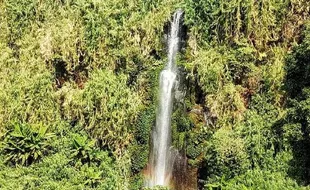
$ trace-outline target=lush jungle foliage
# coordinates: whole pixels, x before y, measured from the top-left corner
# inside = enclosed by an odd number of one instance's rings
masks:
[[[185,10],[183,47],[178,59],[181,79],[180,92],[175,102],[172,121],[173,145],[182,154],[187,157],[189,173],[194,173],[195,187],[202,189],[309,189],[310,179],[310,0],[302,0],[116,0],[1,0],[0,8],[0,189],[142,189],[144,182],[143,176],[148,160],[151,130],[155,120],[159,73],[166,63],[166,39],[171,16],[177,8]]]

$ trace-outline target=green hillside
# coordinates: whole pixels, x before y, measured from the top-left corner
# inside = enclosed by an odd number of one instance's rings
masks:
[[[174,11],[180,8],[185,12],[183,46],[176,60],[181,74],[183,96],[175,102],[172,120],[172,145],[188,158],[188,170],[195,174],[191,177],[198,189],[259,190],[310,189],[310,0],[304,0],[100,0],[0,0],[0,189],[60,189],[64,190],[79,189],[134,190],[143,189],[145,171],[149,156],[151,131],[155,121],[158,90],[158,76],[167,61],[167,29]]]

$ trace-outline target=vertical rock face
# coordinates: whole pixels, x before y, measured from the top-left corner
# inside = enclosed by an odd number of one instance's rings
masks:
[[[174,88],[176,81],[177,72],[175,63],[176,55],[179,49],[180,35],[180,27],[183,11],[179,10],[174,13],[174,14],[169,37],[168,42],[168,62],[166,68],[162,71],[160,75],[159,94],[159,102],[156,119],[156,126],[153,132],[152,137],[152,153],[150,157],[149,163],[150,167],[150,179],[147,183],[147,186],[152,187],[158,185],[165,186],[169,185],[172,173],[173,165],[172,152],[170,151],[171,141],[171,117],[173,105],[174,92]]]

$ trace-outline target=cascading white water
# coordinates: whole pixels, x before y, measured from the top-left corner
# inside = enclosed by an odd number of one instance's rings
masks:
[[[179,36],[180,22],[182,17],[183,11],[179,10],[174,13],[169,36],[168,45],[168,60],[167,67],[160,73],[159,96],[159,104],[156,117],[156,126],[153,132],[153,146],[152,153],[150,157],[150,162],[151,168],[150,175],[150,179],[148,182],[148,186],[151,187],[159,185],[164,186],[169,185],[170,177],[171,179],[173,161],[172,156],[172,152],[170,151],[171,141],[171,117],[173,105],[173,92],[176,81],[176,74],[177,76],[175,61],[176,57],[179,47]]]

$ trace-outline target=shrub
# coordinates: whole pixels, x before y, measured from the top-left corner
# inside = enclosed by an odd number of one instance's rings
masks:
[[[259,49],[263,49],[269,45],[275,44],[284,38],[285,42],[293,40],[300,34],[300,26],[309,18],[309,14],[304,15],[304,11],[309,10],[309,4],[307,0],[295,1],[282,1],[272,0],[267,2],[262,0],[250,0],[246,1],[240,0],[229,1],[221,0],[198,1],[192,0],[186,0],[184,4],[183,3],[186,14],[186,23],[191,26],[194,37],[198,39],[198,43],[218,43],[234,45],[245,40],[250,44],[254,44]],[[284,27],[286,32],[281,32]]]
[[[95,164],[99,164],[101,160],[100,157],[100,152],[99,148],[97,148],[95,144],[97,142],[94,140],[89,140],[87,136],[83,136],[76,134],[78,135],[73,136],[72,140],[70,157],[74,159],[73,162],[76,161],[75,166],[79,166],[84,164],[88,164],[90,165],[91,163]]]
[[[71,120],[79,119],[78,124],[85,127],[85,128],[94,138],[101,139],[104,145],[113,151],[117,152],[121,152],[123,148],[129,144],[131,137],[132,125],[134,124],[141,102],[139,95],[135,92],[126,86],[126,81],[127,79],[125,75],[119,74],[117,77],[113,72],[104,70],[98,70],[92,74],[90,81],[89,80],[84,89],[80,90],[68,92],[66,95],[64,104],[65,106],[66,117]]]
[[[287,73],[286,76],[285,87],[287,91],[290,98],[295,98],[300,95],[301,95],[303,88],[308,87],[310,86],[310,73],[309,75],[310,66],[309,61],[310,63],[310,24],[308,24],[305,31],[304,32],[304,38],[302,43],[294,47],[292,53],[287,56],[286,61],[285,69]]]
[[[239,136],[231,130],[221,128],[213,136],[211,143],[212,143],[205,154],[208,171],[210,175],[210,180],[214,180],[213,176],[221,176],[224,178],[229,179],[242,173],[248,169],[250,165],[248,158],[248,155],[246,149],[245,142]]]
[[[27,124],[14,124],[14,130],[8,131],[3,140],[2,147],[2,153],[6,156],[5,161],[10,163],[14,165],[20,164],[25,165],[29,165],[34,162],[40,159],[43,155],[47,154],[51,147],[49,145],[49,141],[54,135],[51,133],[47,133],[47,127],[40,125],[36,126],[32,126]]]
[[[287,58],[286,63],[286,70],[287,72],[285,85],[289,99],[287,106],[287,115],[282,129],[284,132],[283,136],[286,143],[287,141],[292,150],[293,158],[290,163],[291,167],[289,173],[293,177],[301,184],[310,184],[309,177],[310,176],[309,167],[310,160],[309,159],[310,151],[309,147],[310,143],[310,106],[310,82],[309,84],[310,76],[310,58],[310,25],[308,24],[305,29],[303,38],[301,43],[294,48]]]
[[[277,172],[273,172],[266,170],[249,170],[244,174],[227,181],[221,181],[217,183],[211,184],[209,184],[205,185],[206,189],[220,189],[227,190],[233,189],[252,190],[261,189],[286,190],[291,190],[304,189],[300,187],[299,187],[297,183],[291,179],[286,176],[285,174]]]

